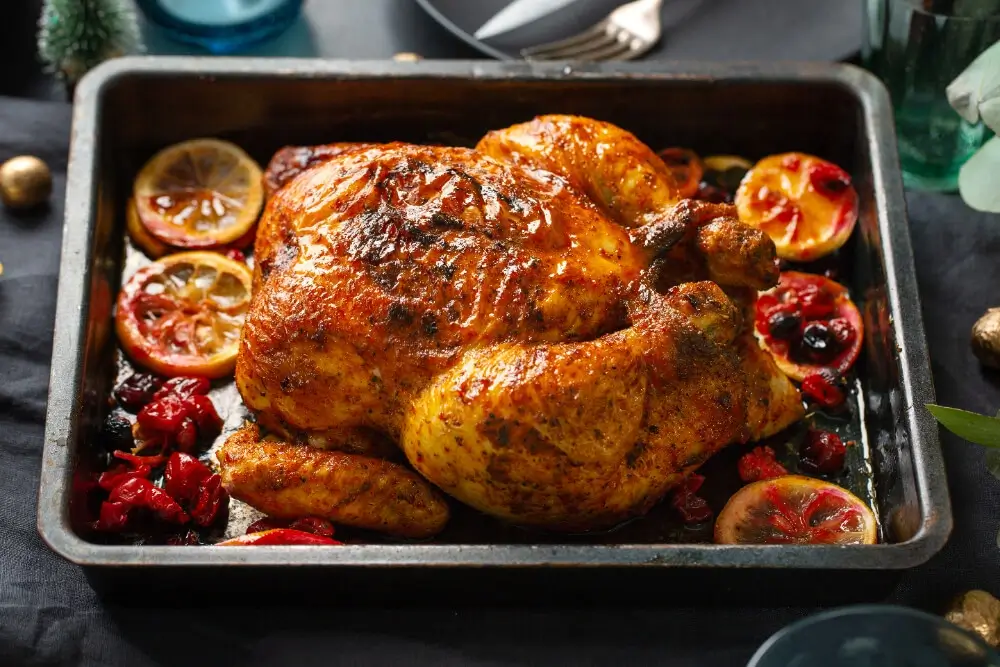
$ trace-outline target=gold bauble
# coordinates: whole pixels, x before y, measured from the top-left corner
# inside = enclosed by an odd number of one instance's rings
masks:
[[[52,189],[52,178],[50,170],[44,161],[34,156],[19,156],[9,159],[0,166],[0,198],[5,206],[14,209],[21,209],[34,207],[48,199]]]
[[[946,620],[962,628],[979,635],[992,646],[997,647],[1000,642],[1000,600],[983,590],[972,590],[965,593],[954,600],[945,616]]]
[[[1000,308],[990,308],[973,326],[971,334],[971,343],[973,352],[982,364],[992,368],[1000,368]]]

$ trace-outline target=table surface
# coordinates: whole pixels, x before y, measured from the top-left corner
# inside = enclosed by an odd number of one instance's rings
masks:
[[[131,667],[182,664],[302,665],[416,665],[497,667],[507,665],[598,665],[741,666],[768,635],[809,610],[790,608],[683,608],[667,601],[629,607],[563,608],[556,599],[514,608],[485,605],[360,609],[333,599],[326,607],[307,608],[292,601],[279,608],[198,608],[199,593],[193,592],[191,606],[125,607],[101,603],[76,567],[51,554],[36,535],[34,511],[48,375],[70,110],[66,104],[7,99],[0,100],[0,160],[22,153],[38,154],[54,168],[56,192],[48,209],[24,216],[0,212],[0,377],[0,624],[0,665],[127,665]],[[981,369],[968,350],[968,331],[979,314],[1000,300],[1000,217],[972,212],[955,197],[911,192],[908,196],[913,243],[936,388],[941,403],[992,413],[1000,406],[1000,375]],[[928,564],[905,574],[887,600],[938,611],[949,597],[974,587],[1000,595],[997,536],[1000,484],[985,471],[982,450],[944,433],[942,439],[955,511],[955,531],[949,545]],[[403,50],[441,57],[470,57],[475,55],[423,15],[409,0],[313,0],[335,21],[350,5],[351,23],[323,30],[326,39],[339,38],[345,57],[386,57]],[[42,76],[32,57],[30,39],[2,39],[4,32],[31,30],[36,10],[34,1],[12,4],[10,19],[0,31],[0,53],[9,61],[0,78],[0,95],[59,100],[62,90]],[[850,573],[827,574],[817,586],[850,585]]]

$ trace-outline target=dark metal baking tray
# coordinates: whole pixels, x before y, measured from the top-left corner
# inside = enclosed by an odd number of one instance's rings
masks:
[[[953,524],[936,425],[922,406],[934,398],[913,264],[889,101],[883,87],[867,73],[847,65],[650,63],[601,65],[470,62],[351,62],[268,59],[128,58],[112,61],[87,76],[77,90],[68,178],[65,228],[38,515],[39,532],[52,549],[73,562],[99,569],[226,569],[378,568],[483,569],[621,569],[768,570],[901,570],[926,561],[944,545]],[[627,127],[653,146],[690,145],[702,151],[756,156],[793,149],[818,154],[840,163],[853,174],[861,203],[858,229],[851,239],[848,283],[863,304],[867,341],[861,365],[863,422],[875,507],[882,519],[883,543],[876,546],[728,546],[674,543],[578,544],[366,544],[327,549],[292,547],[221,549],[206,547],[103,545],[88,541],[74,528],[73,482],[88,460],[88,447],[107,409],[106,400],[114,375],[112,309],[122,270],[124,223],[121,212],[131,179],[144,160],[163,145],[201,135],[234,139],[262,161],[283,144],[360,140],[449,141],[529,119],[538,113],[586,114]]]

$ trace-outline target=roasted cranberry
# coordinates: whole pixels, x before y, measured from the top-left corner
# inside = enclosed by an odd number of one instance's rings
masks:
[[[846,398],[845,393],[841,386],[841,378],[836,372],[829,369],[822,369],[805,377],[801,386],[803,393],[815,402],[824,407],[835,408],[843,404]]]
[[[835,318],[830,320],[827,324],[834,338],[841,348],[845,347],[853,341],[855,336],[855,329],[847,319],[843,318]]]
[[[802,313],[807,320],[812,320],[824,318],[832,314],[834,309],[834,301],[830,294],[814,283],[807,283],[800,286],[796,291],[795,295]]]
[[[799,332],[801,325],[801,318],[797,313],[780,311],[771,315],[768,320],[768,333],[773,338],[781,340],[789,340],[795,338]]]
[[[198,430],[194,420],[189,417],[185,417],[182,421],[181,425],[175,436],[175,442],[178,449],[182,452],[186,453],[192,451],[197,443],[198,437]]]
[[[221,431],[223,423],[216,410],[211,398],[204,395],[194,395],[183,400],[188,408],[190,417],[194,420],[198,428],[198,435],[203,439],[207,440],[214,439]]]
[[[191,510],[191,516],[198,525],[206,527],[212,524],[219,515],[221,510],[228,506],[229,497],[221,482],[221,476],[214,472],[200,484],[197,497]]]
[[[822,322],[811,322],[803,329],[800,347],[803,357],[818,364],[830,361],[839,349],[839,345],[835,336],[826,323]]]
[[[828,163],[816,163],[811,166],[808,174],[810,183],[817,192],[831,198],[837,197],[851,186],[850,176],[843,170],[835,165]]]
[[[180,501],[191,501],[195,499],[202,484],[212,473],[208,466],[187,453],[174,452],[168,459],[164,475],[164,488],[171,496]]]
[[[806,469],[814,472],[826,474],[836,474],[843,470],[846,453],[846,447],[839,436],[829,431],[810,429],[807,434],[800,451],[802,459],[802,466]]]
[[[121,411],[113,411],[106,417],[101,430],[101,443],[107,450],[131,450],[135,444],[132,432],[132,424],[129,418]]]
[[[139,413],[137,417],[138,422],[143,429],[152,432],[157,432],[171,434],[176,434],[180,429],[184,420],[188,414],[188,409],[181,397],[174,394],[169,394],[157,400],[146,405]]]
[[[759,446],[741,457],[737,465],[740,478],[746,483],[787,475],[787,471],[776,459],[774,450],[767,446]]]
[[[694,199],[716,203],[732,203],[732,198],[731,194],[719,187],[703,181],[700,184]]]
[[[192,377],[176,377],[168,379],[162,384],[162,388],[153,396],[153,400],[157,400],[167,395],[172,393],[182,397],[207,394],[211,387],[211,383],[207,378],[190,376]]]
[[[332,537],[334,534],[334,526],[327,520],[315,517],[307,517],[293,521],[288,527],[292,529],[308,532],[326,537]]]
[[[705,480],[704,476],[692,473],[673,490],[670,501],[672,506],[680,515],[685,524],[696,524],[705,522],[713,516],[713,512],[706,500],[696,494]]]
[[[152,400],[154,395],[162,385],[162,381],[154,375],[143,373],[133,373],[114,389],[114,396],[119,405],[130,412],[136,413]]]
[[[245,263],[246,261],[246,256],[242,251],[237,248],[230,248],[225,252],[225,256],[228,258],[238,262]]]

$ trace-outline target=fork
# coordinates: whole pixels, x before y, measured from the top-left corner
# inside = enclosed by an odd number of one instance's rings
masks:
[[[606,18],[590,28],[576,35],[560,40],[535,46],[521,50],[521,55],[527,60],[581,60],[588,61],[629,60],[639,57],[651,49],[662,36],[661,15],[663,0],[635,0],[614,10]]]

